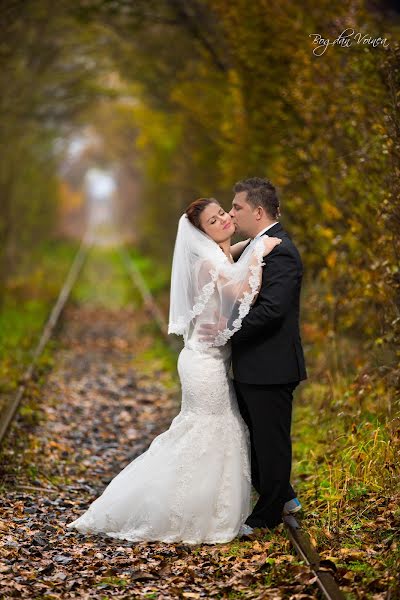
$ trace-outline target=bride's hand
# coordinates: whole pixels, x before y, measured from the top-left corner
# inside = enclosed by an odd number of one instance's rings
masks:
[[[273,248],[282,242],[281,238],[264,236],[264,252],[263,256],[265,256],[271,252]]]

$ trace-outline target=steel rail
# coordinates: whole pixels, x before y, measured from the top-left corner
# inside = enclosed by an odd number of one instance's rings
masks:
[[[87,232],[83,238],[56,302],[45,325],[38,343],[34,351],[32,359],[21,379],[22,381],[13,400],[7,408],[6,413],[0,423],[0,445],[3,440],[22,400],[27,385],[33,375],[37,361],[51,336],[68,299],[93,243],[93,240]],[[345,600],[345,596],[339,588],[331,573],[323,569],[320,558],[307,533],[301,526],[293,515],[284,515],[283,520],[289,539],[299,556],[308,566],[313,574],[322,593],[329,600]],[[134,286],[139,290],[145,306],[153,316],[161,332],[169,344],[174,347],[174,343],[168,336],[166,319],[158,306],[143,277],[125,247],[121,245],[119,249],[123,263],[126,267]]]
[[[154,319],[159,329],[169,346],[174,350],[178,350],[179,342],[168,335],[168,327],[166,318],[160,309],[140,271],[130,256],[125,246],[121,246],[119,250],[120,252],[121,258],[130,276],[132,283],[139,291],[142,297],[143,302],[145,306]]]
[[[301,526],[293,515],[284,515],[283,520],[290,540],[296,551],[300,557],[309,567],[316,578],[316,582],[325,597],[329,600],[345,600],[345,595],[341,591],[331,573],[323,568],[321,564],[321,558],[312,544],[308,534]]]
[[[20,384],[12,400],[7,406],[5,411],[1,418],[0,425],[0,444],[2,443],[16,414],[29,382],[34,374],[38,359],[41,355],[53,332],[57,324],[71,292],[93,243],[90,233],[86,232],[82,239],[58,297],[44,326],[38,343],[34,350],[31,361],[20,379]]]
[[[321,566],[321,560],[317,552],[313,546],[307,533],[300,525],[293,515],[284,515],[283,520],[290,540],[294,548],[301,558],[308,566],[316,578],[316,582],[327,600],[345,600],[345,596],[340,590],[332,575]],[[125,264],[131,275],[133,284],[137,287],[142,295],[144,303],[153,315],[159,328],[168,342],[172,345],[167,333],[167,323],[165,318],[158,306],[138,268],[130,258],[126,248],[121,248],[121,253]]]

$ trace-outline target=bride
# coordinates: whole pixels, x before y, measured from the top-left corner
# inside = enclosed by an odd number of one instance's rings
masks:
[[[244,247],[248,241],[230,246],[235,227],[230,216],[214,198],[201,198],[191,203],[179,221],[172,266],[169,325],[168,332],[184,336],[184,347],[179,355],[177,366],[182,388],[181,410],[173,420],[169,429],[156,437],[146,451],[130,463],[114,477],[103,492],[80,517],[67,525],[85,533],[103,533],[110,537],[136,541],[184,542],[190,544],[227,542],[233,539],[251,511],[250,496],[251,489],[249,432],[239,412],[232,381],[228,374],[230,363],[230,338],[238,330],[256,298],[261,281],[263,258],[282,240],[273,237],[263,236]],[[206,325],[211,333],[204,339],[199,334],[199,325]]]

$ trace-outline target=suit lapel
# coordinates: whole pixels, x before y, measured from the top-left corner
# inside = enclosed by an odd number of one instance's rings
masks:
[[[263,235],[267,235],[273,237],[280,237],[280,235],[285,234],[287,234],[286,233],[281,224],[279,222],[262,234]],[[249,244],[254,240],[250,240],[243,250],[249,246]]]
[[[262,234],[263,235],[267,235],[271,237],[279,237],[279,234],[285,233],[283,228],[281,224],[279,222]]]

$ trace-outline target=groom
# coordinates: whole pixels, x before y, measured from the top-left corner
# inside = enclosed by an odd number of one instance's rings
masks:
[[[303,268],[298,250],[279,222],[279,200],[275,189],[269,180],[256,177],[237,182],[234,188],[235,195],[230,213],[238,233],[252,241],[263,234],[283,239],[264,259],[262,281],[258,297],[247,316],[243,319],[241,328],[232,336],[232,365],[235,388],[241,413],[250,430],[252,483],[259,495],[259,499],[241,531],[247,535],[256,527],[272,528],[282,522],[282,513],[296,512],[301,506],[290,483],[292,451],[290,435],[293,393],[300,381],[307,378],[299,327],[300,295]]]

